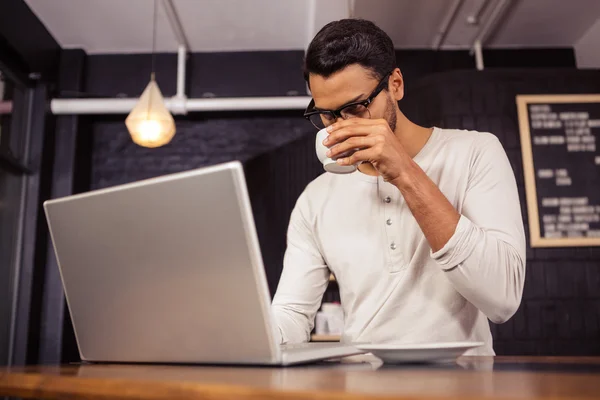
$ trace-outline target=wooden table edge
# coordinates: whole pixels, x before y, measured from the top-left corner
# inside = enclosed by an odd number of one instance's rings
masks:
[[[154,400],[193,399],[208,399],[212,400],[225,399],[278,399],[282,398],[294,400],[315,399],[321,400],[330,399],[334,400],[341,399],[347,400],[362,399],[391,399],[422,400],[422,397],[357,394],[337,391],[311,391],[271,389],[258,388],[249,386],[197,383],[179,381],[175,382],[140,380],[128,380],[116,378],[103,379],[95,378],[87,378],[49,374],[0,372],[0,396],[4,396],[50,400],[67,398],[71,400],[143,399]]]
[[[24,398],[52,400],[68,398],[69,400],[146,399],[150,400],[195,399],[204,399],[217,400],[222,399],[267,400],[283,398],[294,400],[314,399],[321,400],[389,399],[415,400],[440,399],[453,399],[470,400],[482,398],[477,396],[444,397],[440,396],[372,395],[365,393],[348,393],[337,391],[314,391],[267,389],[247,386],[183,382],[179,381],[173,382],[138,380],[86,378],[60,375],[32,373],[18,373],[0,372],[0,396],[7,396]],[[544,397],[544,400],[563,399],[568,397]],[[589,397],[574,397],[570,396],[569,399],[577,400],[589,399]],[[495,396],[494,399],[504,399]]]
[[[68,366],[37,366],[0,370],[0,397],[7,396],[26,398],[55,399],[66,398],[74,400],[141,399],[157,400],[178,398],[183,399],[208,399],[215,400],[236,398],[243,399],[263,399],[288,398],[293,400],[308,399],[324,400],[329,399],[384,399],[388,398],[407,399],[438,399],[442,396],[423,395],[395,395],[391,393],[376,393],[372,394],[357,392],[348,393],[340,389],[332,389],[304,390],[300,388],[288,390],[278,387],[268,388],[242,384],[229,384],[176,380],[172,381],[143,379],[127,379],[119,377],[104,378],[76,376],[78,367],[74,365]],[[588,364],[600,364],[600,357],[475,357],[462,357],[458,360],[503,363],[518,363]],[[583,396],[542,396],[543,399],[590,398]],[[452,396],[444,398],[457,399],[480,398],[472,394],[466,396]],[[511,371],[479,371],[479,373],[503,373]],[[543,374],[548,372],[532,370],[524,373]],[[501,395],[492,398],[502,398]]]

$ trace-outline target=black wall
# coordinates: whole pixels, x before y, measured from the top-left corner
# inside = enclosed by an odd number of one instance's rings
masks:
[[[526,281],[522,305],[516,315],[505,324],[493,327],[496,351],[500,354],[542,354],[571,355],[600,354],[600,248],[574,248],[532,249],[528,246]],[[414,121],[427,125],[436,125],[444,127],[459,127],[491,132],[498,136],[508,154],[517,179],[525,224],[528,233],[528,221],[525,203],[524,181],[515,98],[516,94],[539,94],[600,93],[600,71],[539,70],[534,72],[521,70],[508,71],[462,72],[450,73],[424,79],[406,96],[411,98],[403,108]]]
[[[132,143],[123,123],[123,116],[100,116],[84,117],[87,129],[81,134],[93,136],[93,161],[91,167],[91,188],[101,188],[140,179],[235,159],[247,160],[274,149],[300,137],[314,133],[312,125],[303,119],[301,110],[289,111],[210,113],[197,113],[177,118],[177,134],[170,145],[157,149],[143,149]],[[279,51],[275,52],[200,53],[189,55],[186,93],[191,97],[235,97],[305,95],[306,86],[302,76],[303,51]],[[83,88],[80,92],[60,90],[61,97],[137,97],[147,84],[150,74],[151,59],[149,55],[94,55],[86,57]],[[416,93],[413,89],[420,79],[444,71],[473,69],[474,58],[464,51],[398,50],[397,59],[406,81],[407,92]],[[489,69],[516,66],[523,68],[558,67],[572,70],[575,66],[573,49],[545,49],[541,50],[486,50],[485,55]],[[175,95],[176,55],[162,54],[156,58],[157,80],[165,97]]]
[[[23,0],[1,0],[0,5],[0,69],[12,79],[33,86],[30,78],[37,80],[40,79],[46,82],[53,82],[56,78],[60,46],[37,17]]]
[[[197,114],[176,118],[178,132],[171,144],[159,149],[143,149],[131,143],[121,116],[83,116],[79,135],[91,135],[90,163],[81,162],[77,167],[89,175],[89,188],[99,188],[236,159],[244,160],[248,184],[271,291],[275,289],[281,269],[288,218],[297,198],[308,182],[322,172],[314,154],[314,128],[302,118],[300,111],[273,111],[256,113],[241,112]],[[576,71],[572,49],[550,49],[537,51],[503,50],[485,51],[488,70],[478,73],[472,70],[474,62],[467,52],[398,51],[398,60],[406,81],[406,98],[399,105],[414,122],[445,127],[486,130],[498,135],[507,150],[522,190],[522,174],[514,95],[520,93],[598,92],[598,74]],[[600,354],[600,284],[599,251],[595,249],[529,249],[527,281],[523,305],[513,320],[493,329],[498,354]],[[305,85],[301,75],[302,52],[195,54],[188,61],[187,93],[190,97],[215,96],[273,96],[305,94]],[[82,96],[137,96],[148,82],[150,61],[148,56],[111,56],[87,56]],[[166,97],[174,94],[176,59],[169,54],[158,57],[157,78]],[[65,361],[75,357],[74,344],[67,331]],[[508,73],[493,69],[514,66],[528,69]],[[561,68],[543,72],[539,67]],[[464,70],[445,74],[436,74],[452,70]],[[61,93],[70,97],[77,93]]]
[[[302,74],[302,62],[304,53],[300,51],[261,51],[253,52],[194,53],[188,56],[187,63],[186,92],[189,97],[230,97],[306,95],[306,87]],[[84,89],[82,93],[59,93],[65,97],[137,97],[147,84],[150,76],[151,58],[150,54],[124,55],[89,55],[86,60]],[[409,87],[419,79],[440,72],[475,69],[475,60],[467,51],[396,50],[398,64]],[[555,48],[551,49],[513,49],[509,50],[495,49],[483,51],[487,69],[508,68],[576,68],[575,56],[572,48]],[[176,77],[177,60],[175,54],[159,54],[156,59],[156,71],[157,81],[164,95],[171,96],[176,92]]]

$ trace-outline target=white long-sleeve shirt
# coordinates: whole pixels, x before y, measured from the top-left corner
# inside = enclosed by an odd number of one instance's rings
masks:
[[[488,133],[434,128],[432,135],[414,159],[461,215],[455,233],[442,249],[434,253],[398,189],[381,178],[357,172],[347,175],[323,174],[309,184],[298,200],[290,218],[283,272],[271,307],[282,343],[307,342],[331,272],[338,282],[345,323],[342,341],[415,343],[461,341],[483,341],[485,345],[467,354],[494,355],[488,319],[496,323],[504,322],[514,314],[520,304],[525,274],[525,237],[515,177],[505,152],[496,137]]]

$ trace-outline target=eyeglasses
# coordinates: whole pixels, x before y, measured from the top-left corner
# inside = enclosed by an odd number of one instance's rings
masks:
[[[320,130],[332,124],[338,118],[346,119],[355,118],[363,118],[370,119],[371,117],[368,107],[372,102],[387,85],[388,84],[388,80],[393,71],[384,76],[377,86],[367,99],[355,102],[349,103],[336,110],[319,110],[314,108],[314,98],[309,104],[303,116],[310,121],[316,128]]]

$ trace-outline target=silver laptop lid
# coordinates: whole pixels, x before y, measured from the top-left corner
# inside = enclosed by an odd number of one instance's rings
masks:
[[[90,361],[153,362],[275,363],[281,360],[279,346],[274,343],[270,311],[270,299],[242,167],[239,161],[162,177],[45,202],[44,206],[81,357]]]

